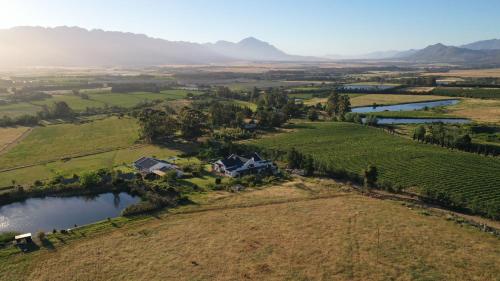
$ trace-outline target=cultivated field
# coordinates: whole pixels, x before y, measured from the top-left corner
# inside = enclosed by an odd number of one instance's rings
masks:
[[[99,107],[104,107],[105,105],[104,103],[91,99],[83,99],[77,96],[69,94],[64,95],[52,95],[52,98],[47,99],[39,101],[33,101],[32,104],[39,105],[43,105],[50,106],[54,103],[63,101],[67,103],[73,110],[78,111],[82,111],[89,107],[89,108],[94,107],[98,108]],[[41,110],[41,108],[38,109]]]
[[[459,225],[439,215],[404,206],[396,202],[380,200],[344,192],[335,184],[296,182],[290,184],[237,194],[217,193],[212,200],[197,207],[179,210],[172,214],[131,221],[118,218],[76,231],[71,235],[58,235],[59,239],[51,238],[54,250],[43,249],[30,254],[9,255],[0,251],[0,280],[14,281],[19,280],[495,280],[500,274],[500,241],[493,236],[470,227]],[[209,207],[214,210],[200,211]],[[189,213],[198,208],[199,212]]]
[[[430,76],[434,76],[453,77],[476,78],[489,77],[493,77],[500,78],[500,68],[495,68],[493,69],[482,69],[460,70],[452,70],[448,72],[431,73],[427,73],[423,75]]]
[[[199,92],[195,91],[181,90],[164,90],[159,93],[143,92],[119,93],[112,93],[108,91],[99,91],[88,91],[89,99],[84,99],[70,93],[60,94],[66,91],[60,91],[56,94],[52,94],[50,98],[42,100],[33,101],[29,103],[25,102],[16,103],[4,105],[0,105],[0,117],[5,115],[11,117],[15,117],[26,114],[33,115],[42,110],[42,105],[50,106],[54,103],[64,101],[75,111],[83,111],[87,108],[102,108],[106,106],[117,106],[129,108],[146,101],[160,100],[165,101],[172,101],[186,98],[188,93],[198,94]]]
[[[295,131],[267,137],[251,142],[263,148],[271,148],[285,151],[293,147],[307,154],[312,154],[319,162],[360,174],[369,164],[375,165],[379,171],[379,177],[381,181],[386,181],[406,187],[426,188],[438,192],[443,192],[448,196],[463,202],[469,206],[474,201],[486,204],[500,201],[500,191],[497,186],[500,181],[500,159],[464,152],[451,150],[428,144],[421,144],[408,139],[390,135],[379,129],[348,123],[323,122],[325,123],[309,123],[299,124]]]
[[[448,97],[429,95],[422,96],[416,95],[409,95],[387,94],[364,94],[351,97],[351,105],[354,107],[365,106],[369,106],[375,103],[379,105],[399,104],[403,103],[420,102],[425,101],[442,100],[451,99]],[[305,101],[305,104],[315,104],[319,102],[322,103],[326,103],[327,98],[315,98]]]
[[[17,145],[4,154],[0,156],[0,169],[25,165],[51,160],[53,160],[106,150],[132,146],[139,137],[138,132],[138,125],[134,119],[126,118],[112,118],[80,124],[68,124],[52,125],[44,127],[37,127],[23,140]]]

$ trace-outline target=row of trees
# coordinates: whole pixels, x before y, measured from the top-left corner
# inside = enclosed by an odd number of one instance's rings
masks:
[[[457,149],[469,152],[475,152],[481,154],[497,156],[500,152],[498,148],[494,146],[480,144],[472,142],[472,139],[468,133],[459,127],[455,126],[446,126],[441,123],[436,125],[427,125],[429,126],[420,125],[415,128],[413,134],[413,139],[420,142],[434,144],[454,149]]]

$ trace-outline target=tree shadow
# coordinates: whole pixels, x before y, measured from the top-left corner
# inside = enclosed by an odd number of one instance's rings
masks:
[[[18,247],[22,252],[27,253],[37,251],[41,248],[36,244],[32,242],[30,243],[17,244],[16,247]]]
[[[41,242],[42,246],[49,250],[55,250],[55,246],[54,245],[51,241],[47,239],[43,239]]]

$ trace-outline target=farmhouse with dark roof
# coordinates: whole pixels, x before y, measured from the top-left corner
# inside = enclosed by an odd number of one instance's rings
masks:
[[[231,155],[225,159],[217,160],[213,165],[213,169],[214,171],[225,175],[231,177],[237,177],[250,174],[255,174],[259,173],[268,172],[275,173],[277,169],[275,165],[271,161],[262,159],[256,152],[247,157],[244,157],[234,154]]]
[[[142,157],[134,162],[133,165],[143,176],[153,174],[161,177],[165,175],[167,171],[171,170],[175,170],[177,174],[177,177],[181,177],[183,174],[176,165],[164,161],[149,157]]]

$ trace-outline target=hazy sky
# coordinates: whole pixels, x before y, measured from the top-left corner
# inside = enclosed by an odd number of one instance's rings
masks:
[[[456,45],[484,39],[500,38],[500,0],[345,0],[341,1],[327,0],[183,0],[0,0],[0,28],[8,28],[21,25],[54,26],[66,25],[83,27],[89,29],[98,28],[106,30],[134,32],[165,39],[199,42],[212,42],[220,40],[238,41],[245,37],[252,36],[269,42],[290,53],[305,55],[342,54],[357,54],[382,50],[401,50],[421,47],[439,42],[451,45]]]

